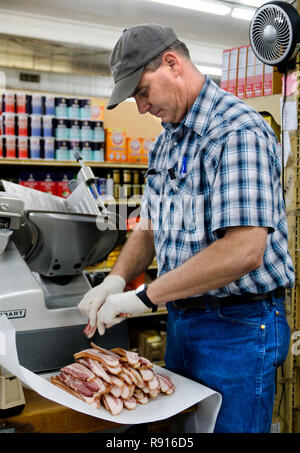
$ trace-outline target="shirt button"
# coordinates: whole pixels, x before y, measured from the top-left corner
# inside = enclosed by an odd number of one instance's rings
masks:
[[[259,327],[263,330],[265,329],[265,325],[263,324]]]
[[[279,315],[279,311],[276,311],[276,315],[278,316]]]

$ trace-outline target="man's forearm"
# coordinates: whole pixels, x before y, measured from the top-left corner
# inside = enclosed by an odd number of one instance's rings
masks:
[[[139,275],[146,270],[153,260],[155,253],[152,230],[139,228],[133,231],[123,247],[119,256],[110,274],[111,275],[118,275],[124,278],[127,283]]]
[[[267,230],[263,228],[252,228],[243,227],[239,228],[233,228],[227,233],[225,237],[215,242],[201,252],[191,258],[177,268],[166,273],[155,280],[148,287],[147,294],[153,303],[162,304],[172,300],[183,298],[191,297],[204,292],[224,286],[240,278],[244,275],[252,271],[260,265],[265,248],[267,234]]]

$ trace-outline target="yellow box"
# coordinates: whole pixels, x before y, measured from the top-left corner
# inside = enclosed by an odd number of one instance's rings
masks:
[[[127,160],[128,162],[141,163],[142,161],[142,147],[143,139],[138,137],[137,138],[127,137],[126,141],[127,143]]]
[[[106,145],[105,160],[111,162],[126,162],[127,158],[126,147],[126,134],[125,130],[119,129],[111,128],[106,130]]]
[[[148,154],[152,146],[155,139],[153,138],[151,139],[143,139],[142,143],[141,160],[142,163],[148,163]]]

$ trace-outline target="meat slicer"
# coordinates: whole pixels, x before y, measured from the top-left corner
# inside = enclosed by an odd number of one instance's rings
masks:
[[[72,361],[74,353],[89,346],[89,341],[82,332],[88,320],[80,314],[77,306],[82,297],[91,287],[91,281],[83,269],[104,259],[122,239],[126,232],[122,226],[124,221],[114,212],[107,209],[96,189],[95,183],[97,179],[90,168],[85,165],[80,156],[77,157],[81,167],[76,180],[71,181],[70,188],[71,194],[65,199],[3,180],[0,195],[0,315],[6,315],[16,330],[16,342],[20,364],[35,372],[42,372],[57,369]],[[128,345],[127,321],[123,321],[120,325],[108,329],[104,336],[92,338],[105,348],[122,347],[126,349]]]

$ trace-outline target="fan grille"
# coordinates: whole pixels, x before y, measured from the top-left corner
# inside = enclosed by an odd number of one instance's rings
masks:
[[[284,10],[273,4],[268,3],[257,10],[252,20],[250,30],[250,37],[251,43],[254,53],[258,56],[260,60],[267,64],[274,65],[278,64],[283,61],[291,49],[292,41],[292,27],[289,17]]]

